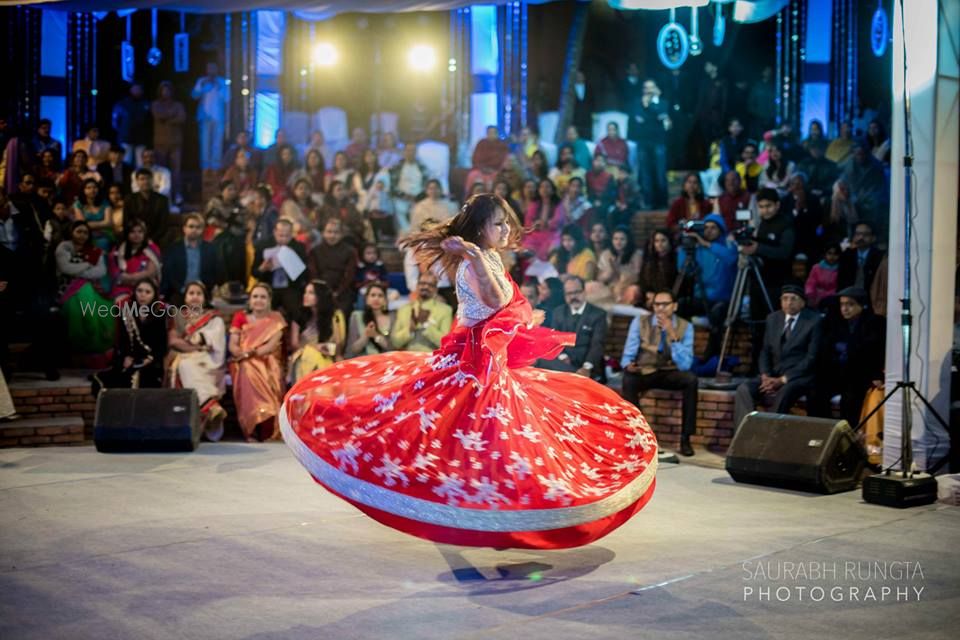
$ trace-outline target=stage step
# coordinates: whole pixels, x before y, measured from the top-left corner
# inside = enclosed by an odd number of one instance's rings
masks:
[[[84,418],[77,416],[38,418],[24,418],[0,423],[0,448],[19,447],[54,446],[75,446],[84,444]]]
[[[38,420],[45,421],[65,419],[77,419],[83,428],[81,432],[81,438],[92,439],[92,431],[96,402],[91,392],[91,384],[88,378],[90,372],[82,370],[61,370],[62,377],[56,381],[47,381],[40,373],[16,373],[8,383],[16,411],[26,420]],[[7,444],[3,446],[20,446]]]

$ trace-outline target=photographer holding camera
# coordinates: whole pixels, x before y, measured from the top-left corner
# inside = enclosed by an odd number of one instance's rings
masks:
[[[682,225],[682,240],[678,255],[678,268],[687,283],[679,290],[688,294],[678,298],[680,316],[684,317],[707,316],[711,327],[710,338],[704,358],[708,359],[719,352],[724,322],[735,279],[738,254],[737,246],[727,238],[727,228],[722,215],[715,213],[708,215],[702,222],[694,221]]]
[[[750,289],[750,316],[752,321],[753,363],[757,362],[757,356],[763,343],[764,320],[771,311],[767,304],[768,297],[764,295],[763,286],[767,292],[779,292],[784,283],[791,277],[795,242],[794,222],[792,216],[780,212],[780,200],[777,190],[770,188],[763,188],[756,193],[756,201],[760,221],[752,238],[745,237],[741,229],[736,233],[741,255],[760,259],[758,269],[763,282],[752,279]]]

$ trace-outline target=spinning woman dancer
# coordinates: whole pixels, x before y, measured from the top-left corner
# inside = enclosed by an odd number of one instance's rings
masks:
[[[440,543],[501,548],[565,548],[587,544],[617,529],[646,504],[654,491],[657,456],[656,439],[639,410],[609,389],[578,375],[531,368],[536,358],[554,358],[575,336],[546,329],[503,267],[498,251],[519,246],[522,228],[505,200],[490,193],[472,196],[454,218],[438,226],[409,236],[405,243],[415,251],[423,270],[438,263],[454,277],[459,304],[455,325],[434,353],[392,352],[342,361],[299,382],[290,390],[280,411],[280,424],[286,442],[318,483],[385,525]]]

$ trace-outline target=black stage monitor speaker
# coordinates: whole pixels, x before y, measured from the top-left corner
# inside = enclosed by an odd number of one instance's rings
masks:
[[[865,454],[854,433],[846,421],[779,414],[752,412],[743,419],[731,443],[726,459],[726,469],[735,481],[781,487],[819,493],[834,493],[853,490],[860,479],[865,465]]]
[[[94,440],[97,450],[102,452],[173,451],[193,451],[199,442],[200,430],[198,399],[194,389],[105,389],[98,395],[94,428]]]

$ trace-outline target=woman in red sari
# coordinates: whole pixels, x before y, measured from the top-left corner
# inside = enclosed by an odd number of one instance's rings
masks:
[[[286,322],[281,314],[270,309],[272,289],[264,283],[258,283],[251,289],[249,300],[249,310],[236,312],[231,324],[228,350],[232,358],[229,367],[238,420],[247,441],[274,439],[280,437],[276,427],[276,418],[283,396],[283,376],[280,350]]]
[[[442,225],[409,236],[404,243],[415,251],[424,271],[439,262],[455,279],[459,305],[455,324],[435,353],[394,352],[345,360],[303,379],[290,390],[279,415],[284,439],[317,482],[377,520],[401,531],[437,542],[472,546],[562,548],[587,544],[618,528],[645,505],[654,491],[657,456],[657,440],[639,410],[611,390],[579,375],[531,368],[537,358],[555,358],[576,336],[538,327],[544,316],[534,312],[504,268],[497,251],[520,246],[520,223],[502,198],[489,193],[471,197],[457,216]]]

